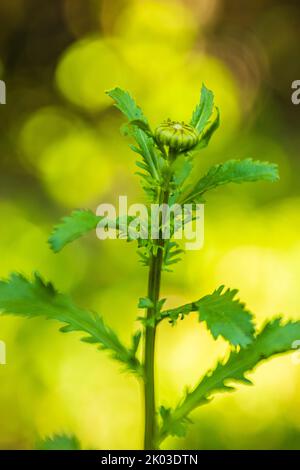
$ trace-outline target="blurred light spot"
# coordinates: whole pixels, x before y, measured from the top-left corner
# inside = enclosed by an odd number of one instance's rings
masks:
[[[0,211],[3,224],[0,234],[0,256],[1,260],[0,271],[0,277],[6,277],[9,272],[15,271],[25,273],[30,276],[32,272],[37,270],[46,278],[51,278],[59,287],[67,290],[74,286],[85,274],[87,261],[82,252],[77,250],[75,258],[73,250],[66,250],[60,254],[59,259],[54,256],[47,243],[48,233],[42,226],[38,226],[32,222],[26,213],[15,205],[1,202],[0,207]]]
[[[72,132],[79,131],[82,127],[79,119],[67,111],[62,108],[53,107],[41,108],[33,114],[25,121],[20,133],[20,143],[21,149],[32,164],[37,164],[37,161],[41,158],[44,151],[55,142],[60,139],[64,138]]]
[[[190,8],[194,15],[196,15],[198,22],[202,25],[206,25],[211,24],[215,22],[219,16],[222,0],[180,0]]]
[[[249,34],[242,43],[239,36],[222,36],[219,40],[212,44],[211,51],[218,57],[227,64],[233,72],[239,84],[239,90],[240,96],[239,105],[243,112],[249,113],[253,106],[261,85],[262,77],[266,76],[269,67],[268,60],[262,45],[255,36]]]
[[[111,40],[107,40],[96,38],[87,38],[75,43],[68,49],[64,53],[58,65],[56,72],[56,80],[58,87],[65,97],[73,103],[83,108],[94,111],[103,109],[111,104],[111,100],[105,93],[106,90],[119,86],[124,88],[128,88],[128,71],[124,62],[118,51],[117,43]]]
[[[104,194],[110,186],[111,182],[111,169],[104,155],[98,138],[90,131],[84,131],[79,134],[72,134],[48,148],[45,151],[39,165],[43,180],[50,194],[63,205],[73,207],[99,203],[100,196]]]
[[[166,44],[175,46],[177,50],[181,50],[189,46],[195,37],[197,29],[197,23],[191,11],[184,6],[179,1],[173,0],[165,0],[164,2],[152,0],[136,0],[129,3],[128,7],[121,16],[116,27],[116,33],[120,35],[124,41],[131,42],[139,41],[152,43],[157,41],[160,45]]]
[[[259,311],[263,312],[264,318],[272,313],[272,308],[274,314],[278,314],[278,306],[284,299],[288,298],[293,282],[293,275],[290,268],[290,263],[285,260],[283,255],[269,248],[265,248],[257,246],[239,246],[227,253],[218,264],[217,271],[217,275],[221,278],[225,279],[230,277],[233,288],[237,286],[247,291],[249,296],[254,299],[255,304],[259,307]],[[250,310],[252,305],[249,305]]]

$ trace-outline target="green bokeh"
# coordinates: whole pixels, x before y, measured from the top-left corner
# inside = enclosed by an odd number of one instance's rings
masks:
[[[59,218],[77,207],[95,208],[102,202],[117,202],[118,195],[128,195],[131,202],[144,201],[135,172],[135,155],[128,150],[128,143],[120,134],[121,118],[104,92],[117,85],[130,89],[154,127],[165,118],[188,119],[199,94],[202,81],[213,90],[221,113],[221,128],[196,163],[195,172],[204,171],[210,164],[231,158],[259,158],[280,164],[281,180],[277,185],[262,184],[228,188],[209,196],[205,214],[205,246],[199,253],[188,252],[175,273],[164,275],[162,293],[172,307],[211,291],[221,284],[239,288],[241,297],[255,314],[259,325],[274,314],[283,313],[288,317],[299,318],[300,230],[299,157],[299,112],[290,103],[290,83],[297,78],[291,64],[297,59],[292,45],[300,39],[288,20],[300,11],[270,0],[268,8],[246,8],[250,24],[244,24],[243,7],[229,1],[159,1],[145,0],[52,1],[53,10],[50,16],[39,9],[37,0],[29,2],[35,7],[32,21],[26,1],[2,0],[5,21],[0,36],[0,61],[8,91],[7,106],[1,106],[0,274],[4,277],[13,269],[29,274],[36,269],[63,290],[70,291],[79,303],[99,311],[124,341],[128,341],[138,315],[137,298],[145,295],[147,271],[138,263],[134,245],[115,240],[101,242],[91,235],[69,246],[59,256],[51,253],[47,244],[48,233]],[[142,424],[142,390],[133,377],[120,374],[116,364],[92,347],[78,341],[79,335],[61,335],[55,323],[1,318],[0,337],[7,344],[7,366],[0,365],[0,448],[32,448],[37,437],[61,432],[76,433],[85,448],[141,448]],[[169,439],[164,446],[175,448],[300,448],[299,401],[300,365],[287,356],[261,366],[252,376],[256,387],[239,386],[235,394],[215,398],[212,404],[197,411],[192,418],[195,423],[184,440]],[[157,352],[158,397],[163,404],[176,404],[186,385],[192,386],[215,361],[226,354],[227,346],[222,340],[213,341],[208,332],[192,316],[174,328],[167,324],[159,326]],[[280,27],[275,44],[271,40],[275,27]],[[288,30],[290,42],[280,41]],[[228,4],[232,6],[231,19],[226,14]],[[18,31],[26,31],[24,40]]]

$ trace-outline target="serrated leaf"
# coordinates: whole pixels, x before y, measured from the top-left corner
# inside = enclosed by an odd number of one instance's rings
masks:
[[[52,436],[51,436],[37,442],[36,447],[37,450],[81,450],[81,447],[79,441],[76,436],[72,435],[62,434],[57,434]]]
[[[139,260],[140,263],[144,266],[148,267],[150,263],[150,256],[149,251],[147,247],[143,247],[143,248],[137,251],[137,253],[140,259]]]
[[[126,116],[129,121],[137,120],[147,123],[147,120],[142,111],[140,107],[136,104],[134,100],[128,92],[123,90],[117,86],[115,89],[110,90],[106,92],[108,96],[110,96],[114,101],[117,108]]]
[[[126,230],[129,224],[135,217],[125,215],[112,220],[110,220],[102,216],[98,216],[89,210],[82,209],[73,211],[69,216],[63,218],[59,224],[55,226],[50,236],[48,241],[51,248],[56,254],[69,243],[79,238],[92,230],[95,230],[100,222],[105,221],[104,226],[117,230],[119,238],[126,239],[129,241],[136,239],[134,229]]]
[[[167,240],[164,247],[163,265],[162,268],[164,271],[168,271],[170,272],[169,266],[175,264],[181,260],[182,259],[178,256],[185,252],[181,248],[180,250],[178,243]]]
[[[68,295],[59,293],[51,283],[45,283],[39,274],[35,273],[33,280],[29,280],[19,273],[14,273],[6,280],[0,281],[0,313],[17,315],[29,318],[43,316],[49,319],[57,320],[65,324],[61,330],[63,332],[79,331],[87,335],[83,340],[91,343],[95,343],[99,345],[99,349],[107,350],[111,353],[112,357],[120,362],[128,368],[137,373],[141,374],[141,367],[131,350],[126,348],[120,341],[115,332],[105,324],[101,316],[96,313],[81,308],[76,305]]]
[[[137,331],[132,337],[131,342],[131,351],[133,355],[135,355],[138,349],[142,335],[141,331]]]
[[[220,125],[220,115],[219,108],[215,107],[216,113],[215,117],[214,117],[204,130],[199,139],[199,141],[195,148],[193,149],[192,153],[199,151],[199,150],[204,148],[208,145],[210,141],[212,136],[219,127]]]
[[[192,120],[191,118],[190,125],[192,126],[200,133],[202,132],[209,120],[212,114],[213,110],[214,95],[212,91],[206,88],[204,84],[202,86],[199,104],[196,107],[193,113]]]
[[[198,310],[200,321],[205,321],[207,326],[215,339],[220,335],[234,346],[246,347],[252,342],[254,333],[254,327],[252,321],[252,314],[246,310],[245,305],[235,298],[238,291],[235,289],[232,290],[228,289],[224,292],[224,286],[221,286],[210,295],[204,297],[195,303]]]
[[[170,408],[166,408],[163,406],[161,406],[159,412],[163,422],[163,426],[168,426],[168,434],[172,436],[180,437],[184,437],[186,435],[186,431],[187,425],[191,423],[192,422],[188,417],[184,417],[180,420],[175,421],[171,419],[171,410]]]
[[[160,443],[169,433],[169,426],[172,430],[177,422],[181,422],[189,413],[202,404],[210,400],[211,396],[216,393],[235,390],[227,383],[238,382],[251,385],[251,381],[244,375],[250,372],[260,363],[273,356],[293,350],[293,343],[300,338],[300,321],[290,322],[282,324],[282,318],[277,318],[266,323],[262,330],[248,347],[237,351],[232,351],[226,362],[219,362],[214,370],[207,373],[196,387],[191,392],[187,393],[185,397],[173,411],[169,413],[169,420],[163,424],[160,433]]]
[[[173,309],[167,310],[161,313],[160,319],[167,318],[174,324],[177,320],[192,312],[198,312],[200,322],[205,321],[208,328],[215,339],[221,335],[225,340],[229,341],[232,345],[244,347],[248,346],[253,340],[255,330],[252,321],[252,315],[245,307],[245,305],[235,298],[238,291],[235,289],[228,289],[224,292],[224,286],[221,286],[211,294],[207,295],[196,301]]]
[[[200,179],[193,187],[188,189],[186,193],[179,198],[181,203],[196,202],[202,198],[203,194],[210,190],[215,189],[216,187],[230,183],[238,183],[262,181],[266,181],[273,182],[279,180],[278,166],[267,162],[257,161],[250,159],[243,160],[230,160],[222,164],[218,164],[211,167],[207,174]]]
[[[139,145],[139,152],[142,156],[147,167],[147,170],[154,180],[155,181],[159,181],[158,161],[158,157],[155,150],[153,139],[146,134],[149,134],[139,127],[133,126],[131,134]],[[117,108],[126,116],[129,121],[143,122],[148,126],[148,122],[141,109],[137,105],[129,93],[119,88],[114,89],[107,92],[107,93],[114,101]]]
[[[67,244],[79,238],[90,231],[96,229],[97,225],[103,217],[102,216],[98,216],[90,210],[81,209],[73,211],[69,216],[63,218],[59,225],[55,226],[50,236],[48,241],[51,248],[54,252],[58,252]]]

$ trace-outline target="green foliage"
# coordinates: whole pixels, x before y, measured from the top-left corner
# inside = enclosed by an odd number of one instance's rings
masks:
[[[159,410],[159,413],[161,418],[163,422],[168,424],[168,435],[179,437],[184,437],[186,434],[186,426],[193,422],[187,417],[183,417],[179,420],[176,421],[172,419],[172,414],[171,416],[172,411],[171,408],[166,408],[162,405]]]
[[[161,313],[161,318],[167,318],[174,324],[180,316],[182,319],[185,315],[195,311],[199,313],[199,321],[205,321],[208,328],[215,339],[221,336],[235,346],[247,347],[252,342],[254,333],[254,327],[252,321],[252,314],[246,310],[245,305],[235,298],[238,291],[235,289],[227,289],[224,293],[224,286],[221,286],[211,294],[205,296],[197,301]]]
[[[142,122],[147,124],[148,122],[141,109],[135,102],[128,92],[116,87],[116,88],[107,92],[108,96],[110,96],[115,102],[115,106],[127,117],[129,121],[133,121]]]
[[[141,331],[137,331],[132,335],[130,352],[133,358],[136,354],[139,346],[142,335],[142,333]],[[137,370],[142,376],[143,370],[142,372],[142,367],[137,363]]]
[[[208,402],[215,393],[233,390],[231,382],[251,383],[245,375],[250,372],[261,362],[275,355],[291,350],[293,342],[300,338],[300,322],[289,322],[282,325],[280,317],[268,322],[260,333],[255,332],[252,315],[236,297],[237,290],[220,288],[196,301],[173,309],[162,311],[166,299],[159,297],[162,270],[169,271],[171,266],[178,262],[183,251],[173,239],[177,229],[175,216],[171,222],[170,233],[166,241],[163,236],[165,223],[161,215],[158,229],[158,237],[154,239],[138,239],[138,253],[143,264],[149,267],[148,293],[139,299],[138,308],[146,310],[146,316],[139,319],[144,330],[133,333],[130,348],[123,345],[116,334],[97,313],[78,307],[69,296],[58,292],[51,283],[45,283],[37,273],[31,281],[20,274],[13,273],[7,281],[0,281],[0,313],[13,314],[29,318],[43,316],[63,323],[62,332],[76,331],[84,334],[83,341],[97,345],[99,349],[106,350],[127,369],[142,377],[144,385],[145,401],[145,449],[151,449],[169,435],[184,436],[186,425],[190,423],[189,414],[197,407]],[[137,162],[143,186],[151,202],[167,205],[203,202],[203,194],[224,184],[260,181],[277,181],[279,177],[277,165],[250,159],[229,161],[215,165],[203,176],[198,177],[194,184],[190,181],[193,167],[193,159],[201,149],[207,146],[220,123],[219,109],[215,106],[213,93],[203,85],[199,102],[194,111],[189,125],[169,120],[152,131],[148,121],[129,93],[118,88],[107,92],[117,107],[126,117],[125,133],[136,142],[129,147],[141,157]],[[230,343],[231,351],[227,359],[218,363],[214,369],[206,374],[192,391],[188,391],[175,409],[160,406],[159,411],[162,424],[158,432],[155,414],[155,391],[153,373],[155,330],[160,321],[167,319],[173,324],[192,312],[197,312],[200,322],[204,321],[214,338],[221,336]],[[130,241],[136,238],[140,228],[144,229],[143,220],[129,232],[124,227],[134,219],[128,216],[110,221],[87,210],[76,210],[55,227],[49,239],[49,244],[54,252],[58,252],[67,244],[96,228],[100,222],[105,222],[104,227],[116,229],[119,237]],[[74,436],[58,435],[39,443],[39,449],[77,449],[80,445]],[[136,358],[141,338],[145,341],[143,363]],[[184,225],[195,219],[194,205],[184,219]]]
[[[237,382],[248,384],[252,383],[244,374],[250,372],[260,363],[273,356],[292,350],[292,343],[300,337],[300,321],[282,324],[281,318],[276,318],[265,325],[262,330],[248,347],[239,351],[232,351],[227,361],[218,363],[214,370],[207,373],[196,387],[192,391],[187,393],[185,397],[173,411],[169,411],[168,415],[164,417],[159,439],[161,441],[179,427],[180,431],[180,436],[182,436],[182,428],[190,412],[202,404],[208,403],[214,393],[230,391],[235,389],[227,383]]]
[[[57,434],[46,438],[37,442],[36,447],[37,450],[81,450],[80,443],[76,436],[72,435],[61,434]]]
[[[103,224],[103,228],[109,228],[117,230],[119,238],[125,239],[131,242],[136,236],[136,231],[130,227],[130,230],[126,230],[129,223],[135,218],[130,216],[122,216],[112,220],[102,216],[98,216],[88,209],[74,210],[70,215],[62,219],[61,223],[59,225],[55,226],[48,241],[51,248],[55,253],[59,252],[63,248],[69,243],[84,235],[88,232],[97,228],[98,224]]]
[[[222,164],[218,164],[211,167],[207,174],[199,179],[193,187],[188,189],[180,199],[180,203],[196,202],[203,201],[202,196],[208,191],[216,188],[216,187],[230,183],[238,183],[262,181],[276,182],[279,178],[278,169],[277,165],[259,161],[254,161],[251,159],[246,159],[244,160],[230,160]]]
[[[185,252],[180,248],[178,243],[170,240],[166,240],[166,242],[163,248],[163,255],[162,270],[168,272],[172,272],[171,266],[175,264],[181,260],[180,255]],[[145,243],[137,252],[138,256],[140,257],[140,261],[143,266],[149,266],[151,259],[151,255],[154,250],[155,246],[149,240],[149,243]]]
[[[54,252],[58,252],[67,244],[82,236],[88,232],[96,228],[102,217],[95,215],[92,211],[88,210],[75,210],[68,216],[62,219],[61,223],[55,227],[48,241],[51,248]]]
[[[173,162],[172,167],[172,182],[174,185],[174,189],[177,191],[186,180],[189,176],[192,170],[192,162],[190,158],[189,157],[188,159],[186,155],[181,155]]]
[[[185,252],[183,251],[185,250],[180,249],[178,243],[170,241],[167,241],[164,248],[163,265],[163,270],[169,272],[171,272],[170,266],[175,264],[181,260],[180,255]]]
[[[142,156],[143,162],[139,162],[138,166],[139,166],[146,172],[139,175],[144,179],[144,188],[151,198],[153,198],[153,192],[159,183],[160,181],[160,172],[159,157],[155,148],[155,144],[153,138],[149,134],[150,130],[147,119],[145,117],[142,112],[128,92],[124,91],[119,88],[116,88],[106,93],[115,101],[115,106],[124,114],[132,125],[131,134],[137,143],[139,147],[131,146],[131,149]]]
[[[135,355],[135,351],[128,349],[122,344],[113,330],[107,326],[99,315],[95,313],[76,306],[69,296],[58,292],[51,283],[45,283],[36,272],[32,281],[17,273],[13,273],[8,280],[4,280],[0,281],[0,312],[6,314],[12,314],[31,318],[39,316],[43,316],[49,319],[57,320],[66,324],[59,331],[64,332],[80,331],[86,335],[81,341],[98,345],[99,349],[108,350],[111,354],[113,358],[119,361],[133,372],[141,374],[141,367]]]
[[[154,307],[154,304],[152,300],[146,297],[142,297],[141,299],[140,297],[138,304],[138,308],[144,309],[145,308],[150,308]]]
[[[129,125],[138,127],[141,130],[145,132],[148,136],[153,137],[153,134],[149,125],[147,121],[143,119],[136,119],[129,121]]]
[[[213,111],[214,96],[211,90],[207,89],[203,83],[201,91],[200,101],[197,105],[194,111],[189,125],[193,126],[197,130],[199,134],[203,131],[211,116]]]
[[[213,119],[209,122],[207,126],[204,130],[199,139],[199,141],[197,145],[193,150],[193,152],[196,152],[206,147],[209,143],[211,138],[220,125],[220,113],[218,108],[216,106],[215,111],[215,115]]]
[[[254,327],[252,321],[252,315],[245,309],[245,305],[238,300],[234,298],[238,291],[235,289],[232,290],[228,289],[223,293],[224,286],[220,286],[213,294],[205,296],[196,303],[199,314],[199,321],[205,321],[214,338],[216,338],[220,335],[229,341],[232,345],[244,347],[248,346],[253,341]]]

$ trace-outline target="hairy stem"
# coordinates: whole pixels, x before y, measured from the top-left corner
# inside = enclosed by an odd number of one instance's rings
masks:
[[[147,321],[145,331],[144,368],[144,389],[145,411],[144,449],[147,450],[155,449],[156,423],[155,390],[155,372],[154,368],[156,323],[150,324],[151,320],[156,316],[156,312],[157,304],[159,300],[164,246],[165,241],[161,233],[159,238],[156,242],[157,248],[157,252],[152,254],[150,264],[148,283],[148,297],[155,306],[147,309]],[[168,191],[162,191],[160,197],[160,203],[167,203],[169,196]],[[164,217],[161,214],[161,219]]]

